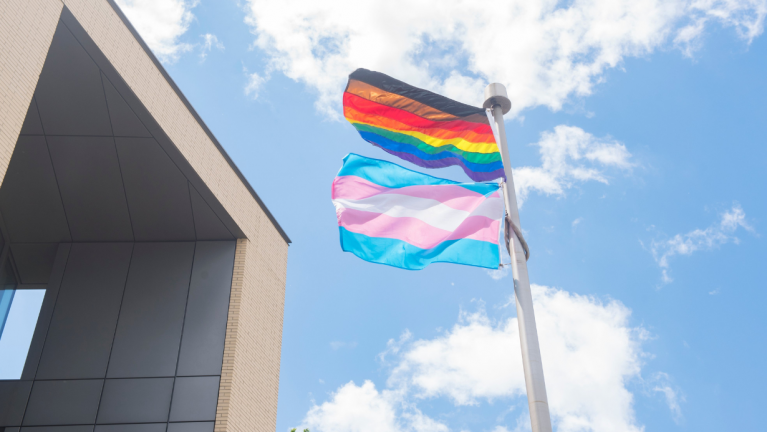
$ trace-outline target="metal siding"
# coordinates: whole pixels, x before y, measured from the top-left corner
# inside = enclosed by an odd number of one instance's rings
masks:
[[[5,426],[17,426],[21,425],[24,412],[32,386],[32,381],[0,381],[0,427]]]
[[[114,139],[110,137],[46,137],[48,144],[61,196],[73,241],[133,241],[133,234]]]
[[[62,425],[92,424],[95,418],[102,388],[103,380],[68,380],[64,381],[36,381],[33,386],[23,423],[24,426]]]
[[[173,386],[173,378],[147,378],[145,379],[124,379],[106,380],[102,399],[97,418],[97,423],[101,424],[108,423],[138,423],[167,422]]]
[[[71,250],[45,345],[36,379],[104,378],[106,370],[133,246],[129,243],[80,243],[71,245]]]
[[[182,340],[177,373],[180,376],[205,375],[220,375],[222,364],[233,269],[236,241],[222,241],[220,242],[197,242]]]
[[[107,376],[110,378],[174,376],[177,362],[195,244],[191,242],[179,243],[136,243],[128,277]]]
[[[170,422],[187,421],[211,421],[215,420],[220,377],[216,376],[211,377],[178,377],[174,386],[173,399],[170,414]]]

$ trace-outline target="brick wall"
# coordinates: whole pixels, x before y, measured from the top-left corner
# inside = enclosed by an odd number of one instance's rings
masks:
[[[1,0],[0,5],[0,183],[4,177],[14,148],[48,51],[63,5],[59,0]]]

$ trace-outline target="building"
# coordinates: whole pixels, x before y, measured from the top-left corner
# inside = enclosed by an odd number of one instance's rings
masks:
[[[0,262],[0,432],[140,432],[275,431],[288,238],[228,156],[117,7],[111,0],[2,0],[0,8]]]

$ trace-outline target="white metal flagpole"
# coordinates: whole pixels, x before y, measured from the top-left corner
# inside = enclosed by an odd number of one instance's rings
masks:
[[[521,240],[515,232],[510,241],[511,261],[524,371],[532,429],[533,432],[551,432],[552,430],[537,332],[525,255]],[[511,104],[504,86],[498,82],[486,86],[484,107],[492,111],[499,142],[506,180],[503,186],[507,210],[512,223],[516,225],[515,231],[519,231],[520,221],[507,144],[503,115],[510,110]]]

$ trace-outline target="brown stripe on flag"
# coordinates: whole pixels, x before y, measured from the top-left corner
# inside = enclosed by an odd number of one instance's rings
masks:
[[[445,121],[460,120],[477,123],[488,124],[486,115],[476,114],[465,117],[458,117],[409,98],[383,90],[379,88],[355,79],[350,79],[346,88],[346,92],[383,105],[404,110],[429,120],[436,121]]]

